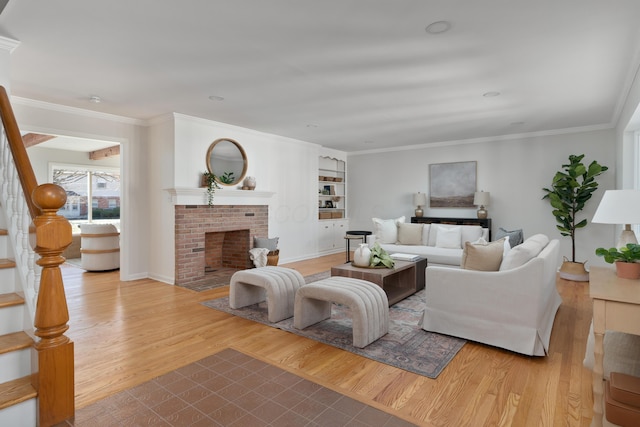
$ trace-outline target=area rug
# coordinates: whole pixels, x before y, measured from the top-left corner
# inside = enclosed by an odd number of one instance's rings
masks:
[[[425,294],[423,290],[390,307],[390,318],[389,333],[363,349],[352,347],[352,338],[351,317],[347,306],[333,304],[331,318],[302,330],[293,327],[293,317],[273,324],[267,320],[267,308],[265,302],[238,309],[230,309],[228,297],[202,302],[205,306],[286,331],[337,347],[373,360],[431,378],[436,378],[464,345],[466,340],[425,331],[419,326],[423,314]]]
[[[205,278],[187,284],[177,285],[197,292],[201,292],[220,287],[229,285],[232,276],[238,269],[220,269],[214,273],[207,273]],[[330,271],[323,272],[310,275],[304,278],[306,283],[310,283],[330,276]]]

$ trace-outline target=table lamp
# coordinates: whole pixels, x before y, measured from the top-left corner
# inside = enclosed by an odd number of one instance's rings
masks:
[[[481,192],[475,192],[473,204],[479,207],[477,211],[477,217],[480,219],[484,219],[488,217],[488,212],[485,207],[489,204],[490,198],[490,192],[479,191]]]
[[[616,245],[617,248],[625,247],[627,243],[638,243],[635,233],[631,229],[631,224],[640,224],[640,190],[607,190],[604,195],[595,213],[592,221],[593,223],[616,224],[623,224],[624,228]]]
[[[422,206],[426,205],[427,201],[426,195],[427,194],[418,192],[414,194],[413,199],[413,204],[417,206],[416,210],[415,211],[415,217],[422,217],[424,213],[422,207]]]

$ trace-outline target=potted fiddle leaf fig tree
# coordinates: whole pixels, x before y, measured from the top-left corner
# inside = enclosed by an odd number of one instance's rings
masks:
[[[563,164],[562,169],[554,175],[551,187],[543,189],[546,193],[543,199],[548,199],[553,209],[552,212],[557,222],[556,226],[562,236],[567,236],[571,238],[572,248],[572,256],[570,262],[565,256],[560,271],[560,277],[570,280],[579,281],[589,281],[589,276],[584,266],[586,262],[577,262],[575,256],[575,247],[576,231],[587,226],[587,218],[579,220],[576,215],[583,209],[598,187],[597,177],[607,170],[607,166],[600,165],[597,161],[592,161],[588,166],[583,163],[584,154],[580,155],[569,155],[569,164]]]

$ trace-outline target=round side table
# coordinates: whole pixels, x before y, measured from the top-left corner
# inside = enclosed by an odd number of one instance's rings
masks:
[[[360,240],[364,243],[367,243],[367,237],[373,233],[371,231],[355,230],[351,230],[346,232],[345,236],[346,244],[346,263],[351,262],[350,257],[350,241],[355,239]]]

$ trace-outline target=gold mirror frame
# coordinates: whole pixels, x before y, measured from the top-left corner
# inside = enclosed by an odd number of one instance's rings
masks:
[[[216,182],[222,185],[228,186],[240,184],[246,175],[248,164],[247,157],[245,152],[241,145],[235,140],[228,138],[221,138],[214,141],[208,149],[206,158],[207,168],[209,172],[215,175]],[[233,181],[229,182],[224,176],[229,173],[233,173]],[[242,166],[240,169],[240,162],[242,162]],[[233,144],[233,148],[228,144]],[[237,153],[233,150],[237,148]],[[216,154],[216,147],[218,153]]]

